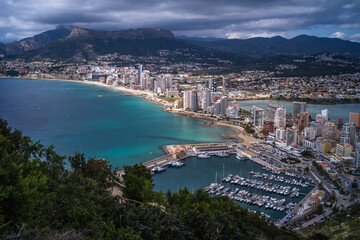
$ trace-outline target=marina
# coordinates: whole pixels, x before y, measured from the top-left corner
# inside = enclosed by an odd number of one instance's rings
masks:
[[[247,208],[252,211],[263,213],[264,216],[268,215],[274,221],[283,219],[303,198],[307,194],[312,190],[314,185],[311,180],[304,176],[291,173],[286,174],[282,172],[277,172],[262,166],[253,161],[249,160],[245,161],[237,159],[235,153],[227,157],[211,156],[205,159],[194,156],[187,157],[185,161],[186,164],[180,168],[172,167],[161,173],[153,176],[155,186],[155,190],[165,192],[169,190],[174,192],[186,187],[193,193],[197,189],[211,189],[210,194],[215,197],[224,196],[228,196],[242,206]],[[268,177],[254,177],[263,175]],[[276,181],[277,177],[283,181]]]

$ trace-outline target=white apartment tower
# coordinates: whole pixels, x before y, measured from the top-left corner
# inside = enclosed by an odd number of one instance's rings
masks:
[[[286,108],[284,107],[278,107],[275,112],[274,120],[274,124],[276,128],[285,128],[286,126]]]
[[[253,106],[252,110],[253,118],[253,125],[256,127],[262,127],[264,124],[264,109],[259,108],[254,105]]]

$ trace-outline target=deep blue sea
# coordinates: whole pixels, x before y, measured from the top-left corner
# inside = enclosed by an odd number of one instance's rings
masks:
[[[147,102],[136,96],[129,96],[125,93],[108,88],[85,84],[80,82],[45,80],[0,79],[0,118],[7,120],[10,126],[23,131],[24,135],[31,136],[33,140],[40,140],[42,144],[47,145],[54,144],[57,152],[68,155],[72,154],[76,151],[83,152],[89,157],[107,158],[113,166],[120,168],[124,165],[131,165],[149,160],[164,155],[160,148],[161,145],[203,142],[212,142],[223,141],[221,134],[234,134],[234,129],[221,126],[214,126],[208,127],[202,126],[204,120],[169,113],[162,111],[162,107],[152,103]]]

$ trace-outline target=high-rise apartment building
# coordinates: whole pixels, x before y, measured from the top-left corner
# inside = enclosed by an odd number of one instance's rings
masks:
[[[321,111],[321,115],[323,116],[325,122],[329,121],[328,120],[328,109],[325,109]]]
[[[322,135],[322,123],[317,121],[312,121],[310,125],[315,129],[316,133],[316,137],[318,137]]]
[[[276,128],[276,140],[283,141],[285,140],[286,136],[286,130],[282,128],[278,128],[277,130]]]
[[[293,102],[293,116],[294,120],[296,118],[298,114],[300,114],[304,112],[306,112],[306,102]]]
[[[142,75],[143,69],[143,65],[140,64],[138,67],[138,82],[136,83],[140,84],[141,82]]]
[[[298,137],[298,130],[293,128],[287,128],[286,131],[286,145],[289,146],[293,146],[297,145]]]
[[[322,137],[326,138],[327,139],[331,139],[335,140],[336,138],[337,127],[335,123],[331,122],[327,122],[323,125],[322,132]]]
[[[226,109],[228,105],[228,100],[226,96],[222,96],[220,99],[221,107],[220,112],[222,116],[224,116],[226,112]]]
[[[210,79],[210,83],[208,84],[210,84],[209,89],[210,87],[211,92],[216,92],[217,90],[217,83],[216,79]]]
[[[230,78],[223,78],[223,91],[228,91],[231,87],[231,85]]]
[[[315,140],[316,136],[316,129],[315,131],[314,127],[306,127],[303,132],[303,134],[305,139]]]
[[[302,113],[297,115],[295,122],[295,124],[299,132],[302,132],[306,126],[307,128],[309,124],[308,125],[309,119],[309,112],[302,112]]]
[[[360,127],[360,113],[350,112],[349,118],[349,122],[352,123],[353,123],[357,126],[355,127]]]
[[[252,109],[253,119],[253,125],[256,127],[262,127],[264,124],[264,109],[259,108],[254,105]]]
[[[284,107],[278,107],[275,112],[274,120],[274,124],[276,128],[285,128],[286,126],[286,108]]]
[[[275,104],[268,104],[266,109],[265,116],[265,120],[267,121],[274,122],[275,114],[276,110],[281,106],[279,106]]]
[[[198,100],[197,91],[195,90],[191,90],[191,97],[190,110],[194,112],[197,111],[198,107]]]
[[[203,112],[207,112],[207,107],[211,105],[211,95],[209,90],[204,90],[202,93],[202,106]]]
[[[340,143],[345,143],[350,144],[353,146],[355,146],[356,130],[356,125],[353,123],[345,123],[342,128],[342,130],[340,133]]]

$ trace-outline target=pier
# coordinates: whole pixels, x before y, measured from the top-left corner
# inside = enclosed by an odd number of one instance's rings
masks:
[[[167,154],[167,155],[151,160],[143,163],[141,164],[150,169],[156,166],[162,167],[166,166],[169,162],[174,161],[172,154]]]

